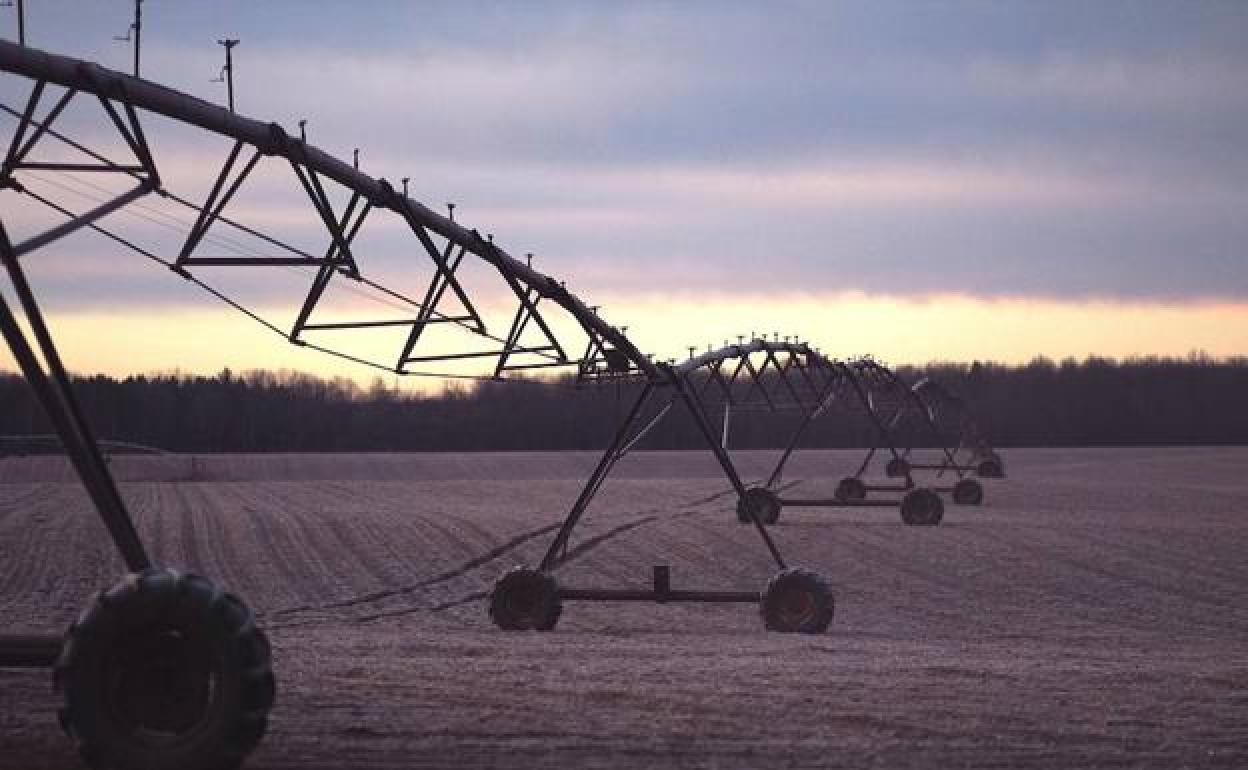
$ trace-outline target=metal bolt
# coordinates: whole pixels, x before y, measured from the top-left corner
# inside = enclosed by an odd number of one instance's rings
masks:
[[[525,256],[526,256],[526,265],[531,268],[532,264],[533,254],[532,252],[527,252]]]
[[[299,128],[300,132],[301,141],[306,142],[306,126],[308,122],[307,119],[301,119],[298,123]]]
[[[448,202],[447,205],[449,216],[449,218],[453,223],[454,219],[454,211],[456,204],[452,202]]]
[[[401,180],[403,187],[403,194],[405,198],[408,197],[408,188],[410,177],[405,177]]]
[[[354,148],[353,153],[353,165],[356,170],[360,169],[359,168],[359,155],[360,151],[359,148]]]

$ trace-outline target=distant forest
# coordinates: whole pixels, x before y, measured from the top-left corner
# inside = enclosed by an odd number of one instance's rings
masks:
[[[399,394],[379,378],[366,390],[345,379],[324,380],[298,373],[255,371],[237,375],[227,370],[213,377],[174,375],[80,378],[76,389],[99,437],[188,452],[512,450],[594,449],[605,445],[636,386],[607,384],[575,388],[570,381],[452,384],[431,395]],[[994,364],[932,364],[921,368],[901,367],[898,372],[909,381],[929,376],[966,400],[995,446],[1042,446],[1248,444],[1248,358],[1217,359],[1195,354],[1183,359],[1140,358],[1121,361],[1099,358],[1055,362],[1041,358],[1019,367]],[[40,434],[53,432],[22,377],[0,373],[0,434]],[[732,445],[739,448],[780,445],[792,430],[793,416],[740,415],[733,422]],[[870,440],[870,427],[862,420],[831,415],[806,435],[805,447],[861,446]],[[689,419],[674,413],[641,445],[648,448],[689,448],[701,445]]]

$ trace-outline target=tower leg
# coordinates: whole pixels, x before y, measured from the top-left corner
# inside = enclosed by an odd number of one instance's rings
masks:
[[[0,330],[25,377],[52,423],[63,444],[67,454],[102,520],[130,571],[140,571],[150,566],[150,561],[73,391],[71,383],[5,230],[0,223],[0,258],[8,272],[17,296],[47,368],[41,365],[30,342],[4,298],[0,296]]]

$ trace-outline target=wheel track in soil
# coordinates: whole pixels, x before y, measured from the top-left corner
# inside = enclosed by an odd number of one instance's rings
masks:
[[[198,494],[195,487],[188,487],[184,485],[173,485],[180,512],[178,520],[180,554],[182,562],[188,568],[197,570],[202,561],[200,554],[200,540],[197,536],[197,527],[195,519],[195,512],[196,508],[192,497]]]
[[[451,569],[407,585],[384,589],[330,603],[323,603],[286,608],[270,612],[268,616],[284,618],[306,612],[342,609],[364,605],[421,591],[466,575],[474,570],[500,558],[535,539],[559,529],[561,521],[522,532]],[[569,556],[561,564],[589,553],[594,548],[613,537],[664,517],[659,515],[670,507],[664,506],[633,513],[645,518],[628,522],[591,538],[569,551]],[[425,611],[436,611],[468,602],[485,595],[475,591],[471,596],[436,604],[417,607],[405,607],[357,616],[354,622],[364,622]],[[704,505],[734,493],[732,488],[680,504],[681,506]]]
[[[440,521],[440,515],[423,516],[417,521],[395,514],[386,517],[395,523],[386,538],[379,534],[377,539],[387,544],[385,550],[394,558],[387,558],[377,550],[366,547],[355,537],[346,542],[355,544],[347,569],[326,571],[346,575],[359,572],[359,567],[379,563],[386,564],[384,568],[371,568],[372,573],[392,572],[394,564],[405,564],[409,559],[393,552],[393,544],[407,540],[401,534],[412,534],[408,550],[419,553],[437,553],[456,549],[468,552],[481,545],[464,539],[460,528]],[[385,589],[326,602],[309,602],[308,597],[294,606],[271,610],[261,614],[267,617],[282,617],[294,613],[339,608],[384,599],[447,578],[448,572],[396,588]],[[307,539],[315,543],[312,547],[342,558],[342,542],[336,538],[330,538],[336,525],[342,531],[351,531],[348,524],[334,520],[330,527],[302,516],[293,526],[306,532]],[[493,534],[472,522],[469,528],[483,540]],[[348,489],[343,497],[358,505],[360,501],[360,495]],[[277,490],[267,490],[268,494],[288,499]],[[264,521],[259,524],[268,528],[272,522]],[[279,546],[271,543],[266,546],[270,550]]]
[[[887,535],[875,532],[876,527],[867,528],[848,525],[839,531],[838,547],[845,555],[845,562],[854,562],[857,566],[851,569],[864,576],[864,580],[855,584],[851,590],[857,601],[873,607],[896,602],[890,587],[885,585],[889,575],[896,576],[907,588],[918,585],[932,586],[942,594],[958,596],[965,592],[965,582],[947,578],[935,564],[930,570],[919,566],[906,554],[888,546],[897,539],[887,539]],[[929,602],[924,604],[910,604],[905,606],[905,613],[912,617],[920,617],[941,623],[958,622],[964,619],[960,612],[942,603]],[[934,531],[940,528],[911,528],[899,521],[885,528],[888,533],[898,530],[921,537],[940,536]],[[913,529],[922,529],[922,532],[905,532]],[[950,541],[946,538],[943,543],[946,547]]]
[[[861,538],[871,536],[859,529],[850,536],[856,541],[852,553],[866,563],[878,566],[883,565],[890,570],[936,587],[948,594],[955,596],[966,594],[967,586],[963,580],[944,579],[937,564],[928,569],[917,567],[882,544],[879,536],[870,544]],[[1109,622],[1120,627],[1135,630],[1147,629],[1147,624],[1129,623],[1119,617],[1109,621],[1094,609],[1103,594],[1091,589],[1074,591],[1067,583],[1058,587],[1064,596],[1076,600],[1064,602],[1065,614],[1093,624]],[[987,530],[977,529],[973,533],[978,537],[1020,552],[1042,550],[1014,538],[997,537]],[[957,614],[930,606],[910,608],[924,615],[949,619]],[[1046,590],[1035,585],[1011,585],[1011,590],[1021,590],[1033,595],[1047,594]],[[874,556],[874,560],[861,557],[862,551],[870,551]],[[1004,556],[999,556],[1000,561],[1008,561]],[[1046,551],[1042,555],[1052,555]]]
[[[945,592],[956,594],[965,590],[965,583],[962,579],[951,578],[936,565],[924,568],[890,545],[898,543],[898,538],[874,531],[876,527],[848,527],[844,528],[842,544],[851,555],[871,571],[883,569],[903,575],[918,582],[936,587]],[[941,532],[939,527],[910,527],[898,521],[895,527],[909,535],[939,540],[941,546],[948,547],[954,540],[945,532]],[[891,526],[886,532],[895,534]]]
[[[1108,594],[1091,581],[1085,580],[1072,581],[1068,579],[1047,586],[1033,583],[1011,585],[1011,590],[1035,597],[1046,596],[1053,600],[1061,599],[1063,616],[1098,629],[1111,626],[1136,632],[1154,630],[1155,625],[1147,620],[1124,617],[1121,611],[1111,614],[1105,600]],[[1049,565],[1045,577],[1066,576],[1082,572],[1094,575],[1097,581],[1111,574],[1103,570],[1091,569],[1084,563],[1068,557],[1053,558],[1064,550],[1061,544],[1045,546],[1027,540],[1001,537],[992,531],[977,530],[978,537],[1004,547],[1003,554],[1012,552],[1020,556],[1013,558],[999,556],[999,562]],[[1020,608],[1034,606],[1036,602],[1019,599],[1016,603]],[[1122,610],[1120,604],[1113,609]],[[1110,575],[1116,579],[1122,576]],[[1059,564],[1063,569],[1055,569]]]
[[[213,565],[219,565],[220,574],[213,572],[214,581],[224,589],[235,592],[244,590],[249,595],[260,595],[258,591],[253,594],[253,589],[257,588],[254,565],[258,559],[253,558],[254,542],[251,538],[243,535],[243,519],[238,516],[247,501],[235,486],[227,485],[225,494],[218,494],[213,487],[200,484],[206,506],[198,512],[211,538],[208,549]]]
[[[441,553],[455,550],[471,553],[482,544],[465,539],[461,526],[446,523],[444,514],[437,513],[430,515],[425,515],[414,521],[408,516],[404,531],[415,535],[417,543],[416,553]],[[346,575],[358,573],[361,565],[381,562],[377,551],[359,550],[352,554],[353,558],[340,570],[334,571]],[[341,550],[333,543],[324,540],[324,532],[318,533],[317,529],[324,529],[319,521],[311,523],[305,515],[299,525],[308,531],[311,541],[322,540],[322,548],[336,555],[341,555]],[[405,564],[407,559],[394,559],[390,564]],[[337,593],[351,595],[351,588]],[[481,531],[474,525],[470,529]],[[399,537],[391,537],[397,541]]]
[[[413,533],[420,542],[435,546],[430,552],[440,554],[455,550],[465,554],[473,554],[486,547],[497,538],[497,532],[485,527],[471,516],[463,516],[439,509],[422,513],[415,519],[411,516],[396,512],[389,514],[388,518],[391,523],[402,527],[403,531]],[[388,495],[382,498],[385,507],[392,510],[411,503]],[[436,542],[428,536],[430,532],[436,533],[443,542]],[[399,563],[405,563],[408,556],[400,554]],[[397,491],[388,488],[388,492]],[[391,505],[397,501],[399,505]]]
[[[400,539],[400,520],[385,506],[377,506],[370,486],[351,486],[341,482],[322,482],[317,485],[317,497],[322,509],[342,505],[348,508],[369,507],[372,511],[383,511],[384,519],[379,522],[367,517],[353,517],[349,524],[338,517],[331,516],[317,522],[330,530],[325,534],[340,546],[337,550],[356,568],[368,575],[373,583],[385,585],[403,582],[410,556],[400,553],[394,546]],[[389,538],[382,535],[382,531],[389,532]]]
[[[0,501],[0,527],[6,527],[10,525],[21,526],[20,515],[24,507],[32,501],[38,501],[46,498],[55,491],[53,485],[46,483],[35,483],[30,485],[28,489],[19,490],[11,497]],[[13,491],[12,486],[8,485],[0,486],[6,492]]]
[[[1081,531],[1080,537],[1085,542],[1096,546],[1120,558],[1125,555],[1128,561],[1140,562],[1163,569],[1179,577],[1196,577],[1217,587],[1220,593],[1236,594],[1248,580],[1248,569],[1229,569],[1221,564],[1212,564],[1207,559],[1199,562],[1200,572],[1195,574],[1192,570],[1194,560],[1177,554],[1173,548],[1157,545],[1152,538],[1142,543],[1137,537],[1127,541],[1100,536],[1094,531]],[[1246,543],[1238,542],[1235,548],[1241,552]],[[1208,543],[1202,543],[1199,547],[1207,547]]]
[[[288,557],[299,561],[303,578],[295,582],[302,588],[308,583],[313,584],[301,592],[320,596],[341,593],[348,575],[336,566],[342,555],[340,549],[326,539],[320,531],[310,523],[304,506],[278,490],[265,486],[255,486],[248,489],[248,510],[248,514],[264,516],[255,505],[261,506],[269,512],[270,523],[279,527],[292,546],[290,550],[276,552],[271,558]],[[297,600],[306,600],[301,594]]]
[[[72,510],[72,493],[56,488],[51,495],[35,501],[27,510],[28,517],[13,551],[19,558],[5,559],[13,566],[0,583],[0,590],[4,599],[0,607],[6,615],[18,614],[12,610],[25,610],[28,605],[38,605],[35,616],[45,615],[44,607],[58,603],[55,596],[47,596],[44,589],[53,573],[62,575],[75,565],[66,561],[66,554],[80,559],[83,555],[70,549],[69,545],[74,542],[75,529],[81,530],[84,522]],[[23,612],[28,618],[33,613]]]
[[[167,547],[169,516],[168,510],[162,502],[167,496],[161,491],[161,487],[166,485],[151,485],[153,500],[148,515],[136,520],[136,524],[140,529],[150,557],[154,562],[160,564],[167,563],[165,556]]]
[[[442,555],[447,549],[430,539],[430,530],[434,529],[455,548],[471,553],[494,538],[496,534],[470,519],[452,517],[458,526],[450,528],[432,526],[426,521],[448,518],[441,511],[422,515],[417,519],[402,512],[403,503],[393,494],[377,495],[373,487],[354,490],[338,484],[342,500],[356,506],[364,505],[385,515],[379,522],[370,518],[356,521],[353,528],[338,519],[332,519],[329,524],[354,539],[353,561],[375,575],[375,585],[386,586],[403,585],[427,579],[412,568],[413,553]],[[426,545],[425,549],[413,548],[403,545],[412,542]],[[467,529],[472,539],[463,534]],[[351,596],[345,601],[352,601],[356,596]],[[388,494],[394,489],[386,488]]]
[[[1233,601],[1213,600],[1204,592],[1183,589],[1160,582],[1155,579],[1136,576],[1124,571],[1116,571],[1098,566],[1089,559],[1080,559],[1067,555],[1067,550],[1056,544],[1047,545],[1031,541],[1007,541],[999,533],[984,531],[981,536],[1032,554],[1038,562],[1060,567],[1063,575],[1082,573],[1090,574],[1101,584],[1124,584],[1175,600],[1177,607],[1171,607],[1166,611],[1173,612],[1177,608],[1185,609],[1186,623],[1198,623],[1212,630],[1220,631],[1233,630],[1248,625],[1238,613],[1243,611]],[[1095,617],[1096,622],[1109,622],[1136,630],[1145,631],[1155,628],[1154,624],[1144,619],[1133,620],[1118,613],[1113,621],[1103,618],[1104,611]],[[1107,606],[1105,602],[1106,593],[1085,588],[1075,594],[1084,600],[1084,606]],[[1194,606],[1209,606],[1211,613],[1195,611]],[[1211,616],[1225,621],[1221,623],[1211,622]],[[1079,586],[1087,586],[1090,581],[1081,581]],[[1130,591],[1128,595],[1137,596],[1139,591]],[[1114,604],[1115,609],[1121,610],[1124,605]],[[1061,585],[1068,591],[1069,581]]]
[[[239,509],[251,526],[257,550],[265,555],[263,562],[271,571],[276,573],[281,590],[268,592],[269,597],[286,596],[289,600],[302,601],[305,581],[307,570],[296,570],[293,560],[302,557],[302,552],[286,527],[280,526],[286,515],[276,510],[262,510],[257,501],[249,499],[242,502]]]

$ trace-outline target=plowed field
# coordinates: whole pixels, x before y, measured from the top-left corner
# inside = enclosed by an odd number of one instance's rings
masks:
[[[816,636],[766,634],[752,605],[568,604],[554,633],[503,633],[488,623],[483,597],[505,568],[538,560],[596,458],[592,454],[118,457],[113,466],[155,561],[202,572],[241,596],[255,609],[274,643],[279,696],[269,733],[249,768],[567,767],[654,768],[1248,767],[1248,449],[1010,450],[1007,480],[988,481],[984,507],[949,507],[939,528],[905,528],[894,509],[785,510],[772,532],[789,561],[821,571],[833,585],[838,610],[830,632]],[[753,528],[737,524],[731,495],[708,454],[640,453],[622,462],[575,535],[559,581],[579,587],[646,587],[652,564],[670,565],[676,588],[760,589],[774,569]],[[59,630],[123,570],[81,491],[58,458],[0,459],[0,624],[10,632]],[[71,768],[78,764],[55,719],[56,700],[46,671],[0,670],[0,768]],[[857,453],[803,454],[787,482],[804,497],[828,496]],[[745,456],[747,476],[764,475],[767,455]]]

